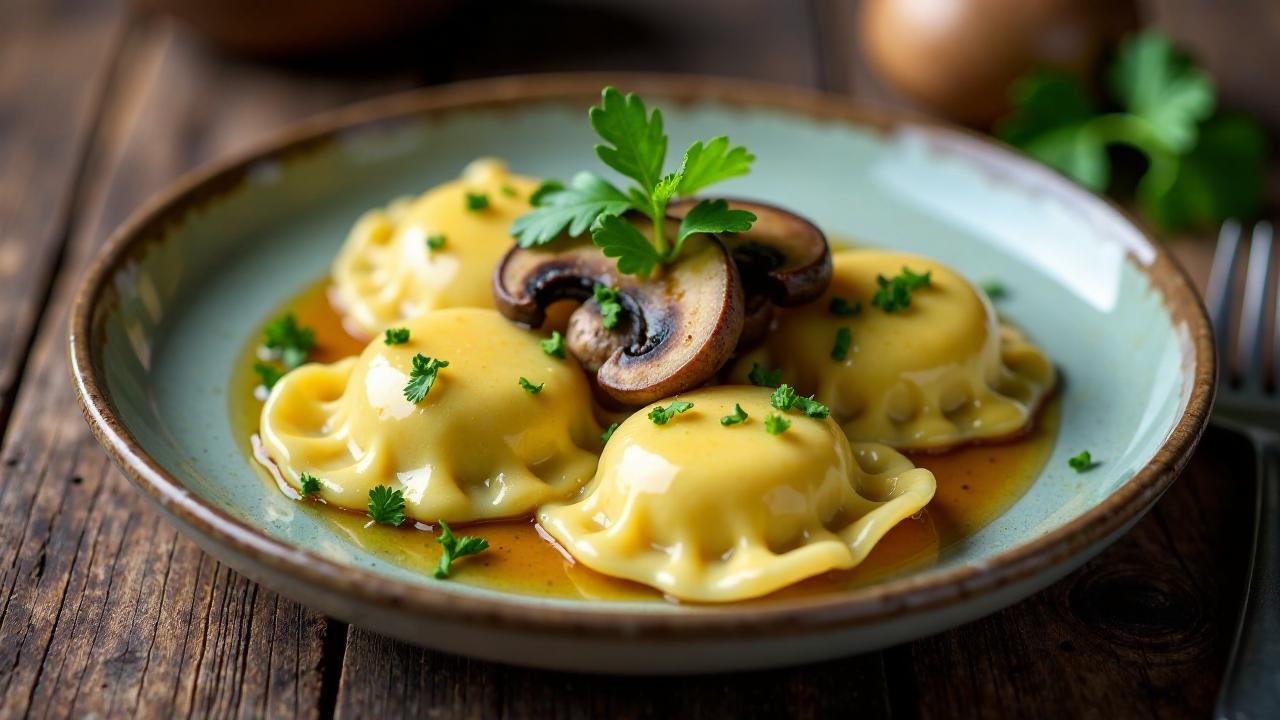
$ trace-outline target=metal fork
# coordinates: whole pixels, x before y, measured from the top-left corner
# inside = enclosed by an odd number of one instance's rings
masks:
[[[1223,225],[1212,265],[1208,296],[1220,366],[1219,387],[1212,422],[1246,435],[1254,445],[1257,467],[1257,504],[1255,510],[1255,533],[1248,580],[1238,627],[1217,702],[1216,716],[1223,720],[1280,718],[1280,292],[1271,324],[1272,364],[1269,387],[1264,362],[1269,281],[1276,248],[1270,223],[1256,224],[1246,250],[1240,224],[1229,222]],[[1243,293],[1235,293],[1240,256],[1248,252]],[[1231,337],[1233,318],[1238,318],[1234,342]]]

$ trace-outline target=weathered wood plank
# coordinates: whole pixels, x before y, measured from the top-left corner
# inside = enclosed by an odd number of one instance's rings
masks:
[[[6,0],[0,4],[0,122],[0,436],[5,428],[39,313],[43,308],[54,268],[65,239],[65,220],[73,199],[101,91],[118,45],[121,14],[113,4],[77,1]]]
[[[404,84],[405,80],[325,79],[230,62],[185,39],[167,22],[140,20],[131,25],[107,108],[94,139],[81,203],[69,211],[71,240],[16,403],[0,466],[0,717],[85,715],[318,716],[325,673],[323,646],[331,627],[327,620],[267,592],[216,564],[162,520],[109,464],[81,420],[65,376],[64,321],[80,271],[107,233],[149,194],[194,165],[239,147],[300,116]]]

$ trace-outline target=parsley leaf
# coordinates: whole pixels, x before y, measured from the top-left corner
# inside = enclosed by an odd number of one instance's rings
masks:
[[[784,383],[771,394],[770,401],[771,406],[776,409],[782,411],[789,410],[795,403],[798,396],[794,388],[789,385]]]
[[[614,422],[613,421],[605,430],[601,435],[600,438],[602,444],[607,444],[621,423]]]
[[[990,300],[995,301],[1002,299],[1007,295],[1007,291],[1004,285],[998,281],[994,280],[988,280],[979,284],[979,287],[982,291]]]
[[[839,317],[849,317],[855,315],[860,314],[862,307],[860,302],[856,302],[850,305],[849,301],[842,297],[834,296],[831,300],[828,308],[831,313]]]
[[[729,208],[726,200],[703,200],[698,203],[685,215],[680,224],[673,254],[678,255],[685,241],[689,235],[697,233],[747,232],[757,218],[755,214],[745,210]]]
[[[887,313],[893,313],[911,307],[911,292],[931,286],[931,271],[927,271],[922,274],[915,273],[904,266],[899,274],[890,279],[878,274],[876,280],[879,288],[872,297],[872,305],[878,307]]]
[[[440,233],[435,233],[427,236],[426,241],[427,246],[430,251],[435,251],[443,249],[447,242],[447,236]]]
[[[676,400],[671,402],[667,407],[656,406],[648,413],[648,417],[655,425],[665,425],[676,415],[686,412],[693,407],[693,403],[689,402]]]
[[[1215,92],[1209,77],[1193,65],[1188,57],[1176,52],[1168,38],[1158,32],[1152,31],[1139,34],[1124,44],[1117,55],[1108,77],[1112,93],[1129,114],[1147,121],[1151,129],[1173,153],[1185,153],[1195,145],[1198,124],[1212,114],[1215,104]]]
[[[730,147],[729,139],[725,136],[718,136],[706,143],[699,141],[695,142],[687,149],[679,172],[678,195],[687,196],[718,182],[749,173],[751,164],[755,158],[744,146]]]
[[[782,370],[778,369],[770,370],[754,361],[748,375],[748,379],[751,384],[760,387],[777,387],[781,384]]]
[[[488,209],[490,205],[490,201],[488,195],[482,192],[473,193],[468,191],[465,196],[465,201],[466,209],[473,212],[478,212]]]
[[[719,421],[721,425],[727,427],[743,423],[748,419],[748,415],[740,404],[735,403],[734,412],[729,415],[722,416]]]
[[[410,329],[402,327],[400,328],[389,328],[385,331],[384,344],[389,346],[407,343],[410,339]]]
[[[310,328],[299,326],[294,315],[289,313],[270,321],[264,329],[264,346],[279,356],[286,370],[291,370],[303,364],[315,345],[314,331]]]
[[[592,239],[606,257],[617,258],[617,265],[619,272],[645,277],[649,276],[655,267],[662,259],[654,245],[630,222],[617,215],[607,215],[599,218],[592,229]]]
[[[1070,467],[1080,473],[1086,472],[1097,465],[1093,460],[1090,451],[1084,450],[1067,460]]]
[[[633,179],[645,190],[653,188],[660,179],[666,155],[668,139],[664,131],[661,111],[655,108],[650,115],[639,95],[633,93],[623,94],[614,87],[605,87],[602,92],[601,106],[590,108],[589,117],[591,126],[606,143],[595,145],[596,154],[605,164],[627,177]]]
[[[791,422],[777,413],[768,413],[765,418],[764,423],[766,431],[772,435],[778,435],[790,428]]]
[[[262,385],[269,390],[282,378],[285,373],[273,365],[261,362],[255,362],[253,369],[258,376]]]
[[[541,383],[535,385],[524,377],[520,376],[518,381],[521,388],[523,389],[531,395],[536,395],[542,391],[545,386],[545,382]]]
[[[1109,182],[1110,172],[1106,149],[1106,138],[1088,123],[1098,112],[1094,102],[1075,78],[1064,73],[1052,71],[1037,71],[1016,82],[1012,90],[1014,112],[996,126],[996,132],[1005,141],[1020,148],[1029,155],[1057,169],[1089,189],[1103,191]]]
[[[618,299],[620,294],[616,289],[598,284],[593,288],[593,298],[599,307],[603,326],[607,329],[612,329],[617,325],[623,308]]]
[[[794,405],[799,410],[808,417],[816,419],[826,419],[830,414],[829,408],[820,402],[816,401],[812,395],[808,397],[801,396],[796,398]]]
[[[830,355],[831,359],[840,362],[846,360],[852,345],[852,333],[850,329],[846,327],[842,327],[837,330],[835,340]]]
[[[409,376],[410,378],[403,391],[406,400],[414,404],[420,403],[427,395],[434,385],[439,370],[448,366],[450,362],[425,356],[419,353],[412,360],[412,368]]]
[[[540,347],[546,355],[560,359],[566,359],[566,348],[563,336],[558,330],[554,330],[550,337],[539,341]]]
[[[516,189],[510,185],[505,184],[501,186],[500,191],[504,196],[512,198],[517,197],[518,193]]]
[[[530,199],[535,209],[517,218],[509,230],[521,247],[531,247],[549,242],[566,230],[570,236],[579,236],[588,231],[600,216],[621,214],[630,207],[630,200],[618,189],[593,173],[581,172],[575,175],[568,189],[553,181],[544,182]]]
[[[322,487],[318,479],[306,472],[302,472],[299,477],[300,488],[303,495],[309,495],[320,492]]]
[[[405,503],[402,492],[383,485],[378,485],[369,491],[368,516],[373,519],[376,523],[394,526],[398,526],[405,521]]]
[[[437,520],[442,532],[436,541],[443,547],[443,552],[433,576],[438,579],[444,579],[449,576],[453,562],[465,556],[475,555],[488,549],[490,544],[483,538],[475,536],[469,536],[455,537],[447,524],[442,520]]]

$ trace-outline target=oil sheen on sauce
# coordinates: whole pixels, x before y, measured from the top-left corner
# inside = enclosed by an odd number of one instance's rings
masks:
[[[923,511],[892,528],[861,565],[850,570],[829,572],[794,585],[768,597],[795,597],[858,587],[933,565],[943,549],[972,535],[1000,515],[1025,493],[1044,466],[1058,430],[1059,404],[1054,399],[1043,409],[1031,434],[1013,442],[972,446],[942,454],[910,454],[912,462],[933,472],[938,483],[935,497]],[[491,549],[454,565],[450,580],[507,592],[563,598],[606,600],[661,599],[660,592],[635,583],[609,578],[575,563],[529,520],[477,523],[465,527],[465,533],[485,537]],[[381,560],[428,575],[435,569],[441,551],[429,526],[393,528],[373,524],[362,514],[324,506],[320,502],[303,501],[304,508],[332,526],[334,531]],[[332,307],[327,280],[308,288],[270,317],[291,311],[300,324],[314,329],[317,343],[309,360],[327,363],[361,353],[368,339],[353,336]],[[261,398],[254,396],[257,379],[252,370],[260,337],[249,338],[232,376],[231,415],[236,437],[273,492],[278,484],[254,453],[254,437],[258,428]]]

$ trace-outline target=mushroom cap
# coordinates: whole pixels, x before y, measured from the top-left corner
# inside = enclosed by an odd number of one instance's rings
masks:
[[[750,211],[757,217],[749,231],[742,233],[722,233],[717,235],[730,251],[741,274],[748,295],[765,294],[774,304],[785,307],[806,304],[819,298],[826,290],[831,280],[832,266],[831,252],[825,235],[814,223],[799,215],[772,205],[739,199],[726,199],[730,208]],[[682,219],[700,200],[686,199],[669,204],[668,213]]]
[[[546,307],[562,298],[586,301],[571,315],[565,344],[588,371],[595,370],[598,385],[613,398],[627,404],[645,404],[704,384],[730,359],[743,329],[745,305],[741,277],[726,248],[713,235],[690,235],[677,262],[658,266],[648,279],[619,273],[614,260],[606,257],[588,238],[561,237],[546,245],[530,248],[511,247],[494,272],[494,291],[496,308],[509,319],[532,328],[543,326]],[[623,311],[615,328],[605,328],[592,292],[596,284],[616,288]],[[645,218],[632,215],[630,219],[646,237],[652,234],[652,224]],[[667,234],[674,238],[679,221],[667,218]]]

